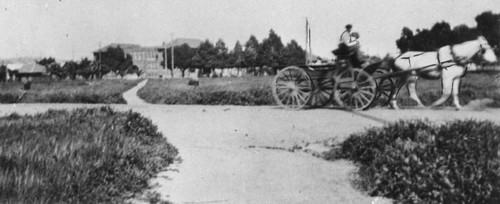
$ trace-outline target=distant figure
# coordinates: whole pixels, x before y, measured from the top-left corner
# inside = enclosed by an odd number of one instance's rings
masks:
[[[199,86],[199,80],[198,75],[195,71],[191,70],[189,70],[189,78],[188,85],[196,87]]]
[[[363,54],[358,50],[360,49],[360,45],[358,40],[359,38],[359,33],[355,32],[351,32],[352,28],[352,24],[347,24],[345,27],[346,29],[341,35],[339,40],[338,49],[334,50],[333,53],[334,55],[344,57],[348,57],[354,67],[361,67],[362,63],[363,63],[361,54]]]
[[[346,48],[348,49],[357,45],[358,45],[358,42],[356,37],[352,36],[351,29],[352,31],[352,26],[353,25],[349,24],[345,26],[346,30],[341,34],[339,42],[339,48]]]
[[[29,77],[25,80],[24,85],[24,90],[27,91],[31,89],[32,79],[32,77]]]

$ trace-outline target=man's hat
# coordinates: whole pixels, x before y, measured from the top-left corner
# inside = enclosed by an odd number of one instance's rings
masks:
[[[348,24],[344,27],[347,29],[351,29],[352,27],[352,25],[350,24]]]

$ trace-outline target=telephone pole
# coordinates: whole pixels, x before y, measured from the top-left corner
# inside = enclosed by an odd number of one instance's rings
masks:
[[[101,53],[101,43],[99,40],[99,62],[98,67],[99,73],[103,73],[101,71],[102,67],[101,62],[102,62]]]
[[[164,41],[163,44],[163,50],[164,48],[163,52],[164,50],[163,54],[164,60],[164,64],[163,69],[166,69],[167,65],[167,45]]]
[[[174,62],[174,46],[173,33],[171,33],[171,69],[172,67],[171,72],[171,77],[173,78]]]

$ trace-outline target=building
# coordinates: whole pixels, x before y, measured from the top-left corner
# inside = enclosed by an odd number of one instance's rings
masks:
[[[6,78],[9,79],[12,77],[20,81],[24,76],[25,78],[32,77],[38,77],[42,76],[46,74],[46,69],[45,67],[34,62],[30,63],[15,63],[7,64],[6,67],[9,73]]]
[[[163,60],[162,51],[166,48],[161,45],[157,46],[145,47],[135,44],[124,44],[114,43],[101,48],[100,50],[94,51],[94,56],[98,56],[99,52],[104,52],[110,47],[119,47],[123,49],[126,54],[130,54],[132,56],[134,65],[136,65],[139,69],[143,71],[143,75],[140,77],[149,78],[163,78],[171,76],[171,71],[161,66],[161,61]],[[199,46],[202,42],[201,40],[195,39],[178,38],[173,41],[174,46],[178,46],[185,43],[194,48]],[[171,48],[171,44],[166,44],[167,49]]]

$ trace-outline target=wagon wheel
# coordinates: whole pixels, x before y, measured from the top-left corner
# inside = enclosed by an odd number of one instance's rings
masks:
[[[356,110],[364,110],[368,108],[375,99],[377,90],[377,85],[373,77],[366,72],[361,69],[356,68],[352,68],[344,71],[337,75],[336,80],[334,96],[337,103],[342,106],[349,109]]]
[[[309,100],[312,90],[312,83],[310,78],[304,70],[297,67],[292,66],[284,69],[278,72],[273,81],[272,88],[273,95],[278,105],[289,108],[295,109],[299,109],[304,107]]]
[[[326,77],[318,79],[317,84],[317,85],[312,92],[310,97],[309,104],[312,107],[321,107],[326,105],[330,102],[335,88],[334,87],[334,83],[332,78],[330,77]]]
[[[391,97],[394,92],[395,86],[395,82],[392,78],[388,77],[390,78],[380,78],[376,79],[377,85],[377,90],[376,99],[379,105],[382,106],[386,106],[389,104]],[[381,69],[377,69],[374,73],[373,75],[374,77],[382,75],[389,73],[389,71]]]

